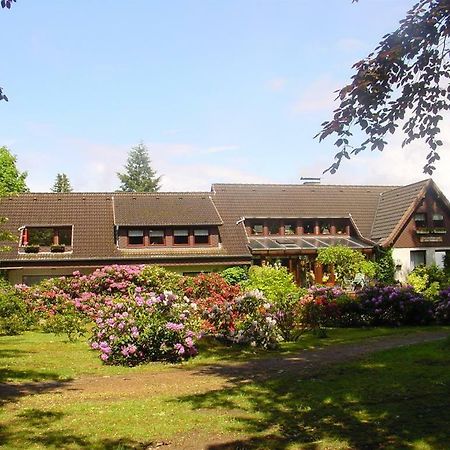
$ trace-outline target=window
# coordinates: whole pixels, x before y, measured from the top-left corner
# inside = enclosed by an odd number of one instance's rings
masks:
[[[416,228],[425,228],[427,225],[427,218],[425,213],[416,213],[414,217],[415,224]]]
[[[445,227],[444,218],[442,214],[433,214],[433,226],[436,227],[442,228]]]
[[[304,234],[314,234],[314,222],[312,221],[305,221],[303,224],[303,230]]]
[[[320,221],[319,226],[321,235],[322,234],[330,234],[330,229],[331,227],[329,222],[324,221]]]
[[[293,222],[289,222],[284,224],[284,234],[287,235],[294,235],[296,232],[296,224]]]
[[[426,251],[422,250],[417,250],[419,251],[411,251],[410,254],[410,266],[411,270],[421,265],[426,265]]]
[[[58,240],[58,244],[60,245],[71,246],[72,244],[72,228],[70,227],[67,227],[63,228],[57,229]]]
[[[445,267],[444,261],[446,256],[447,251],[445,250],[436,250],[435,253],[435,262],[438,267],[442,269]]]
[[[22,283],[28,286],[31,286],[39,283],[44,280],[50,279],[55,277],[55,274],[51,275],[26,275],[22,276]]]
[[[66,227],[27,227],[23,230],[21,246],[29,246],[50,247],[55,245],[68,246],[72,246],[72,229],[71,225]]]
[[[254,235],[262,235],[263,233],[264,228],[262,223],[253,223],[251,227],[251,233]]]
[[[164,245],[165,243],[165,234],[164,230],[153,229],[149,229],[149,241],[150,245]]]
[[[280,233],[280,223],[277,221],[270,221],[268,225],[268,233],[271,235],[279,235]]]
[[[144,245],[144,233],[142,229],[138,230],[128,230],[128,244],[131,245]]]
[[[346,228],[347,224],[345,220],[336,220],[335,225],[336,230],[336,234],[345,234],[347,233],[347,229]]]
[[[209,244],[209,230],[207,229],[197,229],[195,230],[194,231],[194,243],[197,244]]]
[[[189,230],[187,229],[178,229],[174,230],[174,244],[177,245],[188,245],[189,243]]]
[[[52,246],[54,242],[54,232],[53,228],[27,228],[28,240],[27,244],[24,242],[25,245]]]

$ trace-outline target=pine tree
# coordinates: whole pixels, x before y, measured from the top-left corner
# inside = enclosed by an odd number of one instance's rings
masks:
[[[69,193],[73,191],[70,181],[66,174],[62,173],[58,173],[56,179],[52,188],[51,189],[52,192],[57,193]]]
[[[160,188],[160,182],[161,176],[157,176],[157,172],[152,169],[147,147],[142,142],[130,150],[125,167],[124,173],[117,173],[118,176],[121,182],[120,191],[129,192],[157,192]]]

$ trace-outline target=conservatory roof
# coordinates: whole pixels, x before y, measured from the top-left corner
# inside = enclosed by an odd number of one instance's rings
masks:
[[[274,251],[272,252],[292,250],[294,251],[315,250],[332,246],[339,245],[357,249],[368,249],[372,248],[372,245],[348,236],[319,237],[315,236],[304,236],[300,237],[291,237],[287,238],[281,237],[267,237],[249,238],[249,246],[252,252],[256,253],[261,252]]]

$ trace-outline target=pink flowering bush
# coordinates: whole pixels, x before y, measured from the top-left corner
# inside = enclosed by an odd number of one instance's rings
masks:
[[[16,285],[16,291],[21,297],[27,309],[28,313],[33,318],[37,327],[43,331],[59,334],[67,334],[69,340],[73,340],[85,334],[87,325],[89,320],[78,313],[73,301],[64,289],[65,278],[46,280],[34,286]]]
[[[169,292],[157,295],[139,292],[129,296],[117,297],[106,297],[98,307],[95,316],[95,324],[90,342],[91,348],[98,351],[102,360],[109,364],[134,365],[150,361],[177,361],[197,355],[196,341],[200,338],[198,331],[198,324],[193,313],[196,307],[186,298],[182,299]]]
[[[229,335],[229,340],[236,343],[244,343],[253,346],[266,349],[276,348],[281,337],[276,316],[276,311],[273,305],[266,299],[261,291],[255,290],[244,293],[235,299],[234,307],[237,313],[237,318],[235,322],[235,332]]]

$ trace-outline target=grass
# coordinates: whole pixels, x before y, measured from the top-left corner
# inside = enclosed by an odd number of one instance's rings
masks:
[[[97,352],[89,350],[86,340],[82,339],[75,342],[70,342],[62,335],[55,335],[51,333],[27,332],[19,336],[6,336],[0,337],[0,382],[18,382],[51,380],[58,381],[68,381],[81,376],[107,376],[167,370],[174,368],[172,364],[155,363],[131,368],[125,367],[108,366],[100,363]],[[279,355],[288,356],[300,350],[353,342],[373,338],[373,339],[393,335],[405,335],[416,332],[419,328],[409,327],[396,328],[381,327],[362,329],[333,329],[328,331],[328,338],[320,339],[311,333],[306,333],[297,342],[285,343],[276,351],[267,351],[244,347],[229,346],[210,340],[201,341],[199,345],[199,356],[180,365],[189,369],[208,364],[212,364],[224,361],[232,361],[237,362],[257,358],[265,358]],[[441,327],[427,327],[425,331],[436,331],[449,328]]]
[[[7,449],[29,448],[34,449],[120,449],[152,447],[164,443],[172,443],[174,448],[208,448],[212,450],[257,448],[322,450],[327,449],[406,449],[429,450],[450,448],[450,340],[399,348],[374,354],[357,362],[333,366],[316,375],[300,377],[291,373],[280,373],[269,379],[250,381],[235,375],[226,379],[214,363],[244,363],[250,358],[260,358],[268,356],[248,349],[241,351],[221,345],[210,346],[201,356],[176,368],[172,365],[154,364],[132,368],[102,366],[94,352],[88,351],[85,342],[67,343],[63,338],[39,333],[27,333],[22,336],[0,338],[1,381],[21,383],[39,381],[42,388],[36,396],[31,391],[4,396],[0,413],[0,447]],[[297,343],[286,345],[270,356],[288,356],[299,349],[361,341],[376,337],[417,332],[418,328],[384,329],[366,330],[330,330],[327,340],[308,335]],[[87,376],[105,380],[104,389],[87,389],[79,391],[63,384],[69,380]],[[189,369],[199,370],[209,364],[208,374],[199,375]],[[127,385],[134,378],[141,382]],[[56,380],[61,382],[58,386],[51,383]]]

